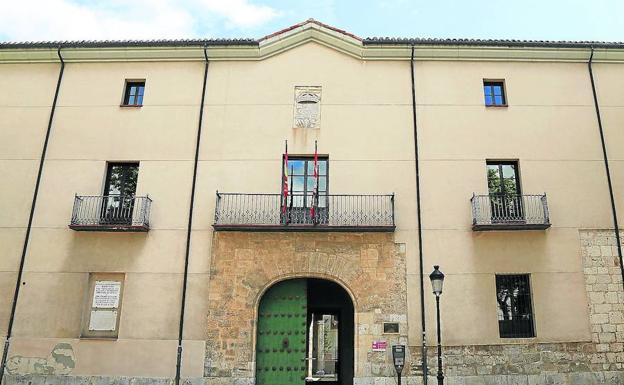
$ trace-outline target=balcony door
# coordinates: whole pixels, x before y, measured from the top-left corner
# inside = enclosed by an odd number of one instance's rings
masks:
[[[109,163],[108,165],[102,201],[102,209],[100,219],[101,224],[120,224],[128,225],[132,224],[133,213],[134,209],[134,199],[136,191],[139,163]]]
[[[491,208],[491,219],[493,223],[508,222],[524,222],[523,203],[519,178],[518,163],[513,161],[505,161],[503,162],[487,162],[487,168],[488,186]]]
[[[303,158],[290,158],[288,163],[289,187],[289,195],[286,207],[286,222],[292,224],[328,224],[328,204],[327,200],[328,188],[328,161],[326,158],[318,159],[318,178],[314,178],[314,160],[310,157]],[[315,212],[314,217],[312,217],[310,208],[315,205]],[[318,195],[314,194],[318,183]]]

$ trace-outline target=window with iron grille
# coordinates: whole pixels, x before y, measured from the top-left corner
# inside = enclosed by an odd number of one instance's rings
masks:
[[[500,80],[492,81],[484,80],[484,88],[485,106],[506,106],[507,102],[505,92],[505,86],[504,81]]]
[[[529,274],[521,274],[519,275],[496,275],[496,293],[499,328],[499,333],[501,338],[526,338],[535,337],[534,323],[532,309]]]
[[[143,103],[144,90],[145,86],[145,81],[126,81],[126,85],[124,94],[123,105],[126,106],[141,106]]]

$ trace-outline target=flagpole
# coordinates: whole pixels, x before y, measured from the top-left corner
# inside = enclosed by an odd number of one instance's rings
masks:
[[[293,206],[294,196],[292,192],[293,192],[293,180],[292,176],[294,171],[293,170],[293,166],[291,166],[291,170],[290,177],[291,175],[290,182],[290,190],[291,196],[290,201],[290,205],[288,213],[288,223],[292,222],[291,221],[291,217],[293,210],[292,211]]]
[[[282,188],[281,198],[282,202],[282,223],[285,225],[287,222],[286,211],[287,207],[288,191],[288,142],[289,141],[285,140],[285,152],[283,156],[284,181]]]

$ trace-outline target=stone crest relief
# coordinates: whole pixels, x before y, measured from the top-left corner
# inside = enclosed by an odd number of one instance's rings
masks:
[[[294,127],[299,128],[320,128],[320,116],[321,94],[321,86],[309,86],[305,87],[301,86],[297,86],[295,89],[295,94]]]

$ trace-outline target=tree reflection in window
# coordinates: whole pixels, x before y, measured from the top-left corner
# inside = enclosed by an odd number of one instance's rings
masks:
[[[530,275],[496,275],[496,293],[498,308],[499,331],[502,338],[534,337],[534,333],[529,276]]]

